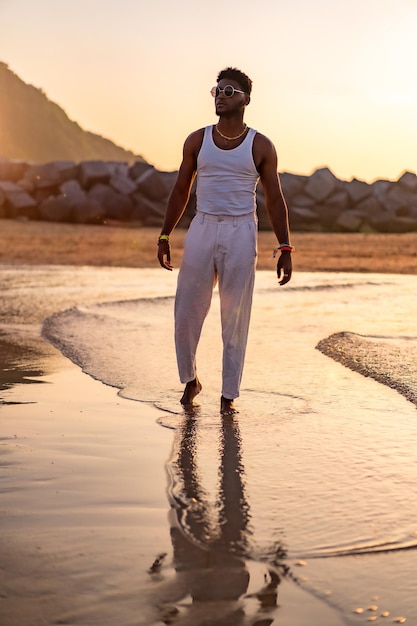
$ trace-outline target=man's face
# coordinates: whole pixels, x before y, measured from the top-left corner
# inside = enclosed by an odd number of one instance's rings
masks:
[[[215,98],[216,115],[227,117],[233,115],[237,112],[242,110],[247,105],[247,95],[241,92],[243,91],[241,86],[236,81],[229,78],[222,78],[217,85],[222,91],[227,86],[233,86],[237,91],[232,96],[228,97],[221,91]]]

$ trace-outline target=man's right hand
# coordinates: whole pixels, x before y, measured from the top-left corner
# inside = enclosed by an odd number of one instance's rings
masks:
[[[170,246],[169,241],[165,240],[158,242],[158,254],[157,254],[160,265],[164,268],[171,271],[173,270],[173,266],[171,263]]]

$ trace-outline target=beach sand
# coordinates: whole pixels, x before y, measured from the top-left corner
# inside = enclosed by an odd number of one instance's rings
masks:
[[[155,228],[142,228],[130,225],[77,225],[30,221],[0,220],[0,263],[13,264],[48,265],[52,264],[118,267],[156,267],[156,243],[160,230]],[[417,274],[417,233],[395,234],[330,233],[306,233],[294,232],[291,240],[297,249],[293,257],[294,270],[304,272],[315,272],[324,271]],[[259,236],[258,269],[269,269],[274,267],[272,252],[276,245],[276,239],[272,231],[260,231]],[[171,236],[173,264],[178,267],[181,257],[185,230],[177,228]]]
[[[159,572],[149,573],[149,569],[157,557],[170,551],[165,465],[172,443],[172,432],[157,425],[158,411],[149,404],[132,402],[118,396],[117,391],[89,377],[40,337],[41,321],[52,313],[80,304],[137,298],[136,268],[154,267],[157,230],[118,226],[79,226],[0,220],[0,274],[1,286],[0,341],[2,368],[0,387],[2,410],[1,456],[2,476],[0,599],[0,623],[4,626],[33,626],[60,624],[98,625],[160,625],[169,623],[169,602],[164,604],[165,617],[156,622],[154,615],[144,613],[144,607],[158,604],[154,583]],[[395,235],[327,234],[293,233],[295,271],[336,271],[417,274],[417,234]],[[333,626],[345,623],[327,606],[285,581],[280,592],[280,619],[288,626]],[[271,253],[275,243],[272,233],[260,233],[259,269],[274,269]],[[184,231],[177,231],[172,237],[174,264],[180,261]],[[102,267],[108,279],[107,291],[88,267]],[[126,268],[112,278],[111,267]],[[166,295],[172,295],[173,285],[167,282]],[[161,269],[161,282],[170,275]]]

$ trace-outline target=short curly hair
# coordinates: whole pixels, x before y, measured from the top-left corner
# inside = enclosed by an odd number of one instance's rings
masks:
[[[252,86],[252,80],[244,73],[240,70],[236,68],[231,67],[227,67],[219,72],[217,78],[217,82],[223,79],[230,79],[234,80],[239,83],[240,86],[245,93],[249,95],[251,94]]]

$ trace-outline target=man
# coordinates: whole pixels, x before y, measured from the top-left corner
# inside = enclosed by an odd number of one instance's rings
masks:
[[[262,182],[269,218],[279,243],[277,248],[280,252],[277,267],[279,284],[284,286],[291,278],[292,268],[287,207],[282,192],[277,172],[277,156],[273,144],[267,137],[248,127],[243,121],[245,108],[249,104],[252,85],[250,78],[238,69],[229,67],[221,71],[217,78],[217,86],[212,89],[219,124],[197,130],[188,136],[184,144],[182,161],[176,182],[169,199],[164,223],[158,242],[158,258],[162,267],[172,271],[169,236],[181,218],[188,200],[192,183],[197,174],[197,211],[186,236],[175,301],[175,340],[180,381],[186,385],[180,403],[190,405],[202,388],[196,369],[196,352],[204,320],[209,310],[214,286],[218,282],[220,299],[223,349],[223,380],[220,407],[222,415],[235,414],[234,400],[239,394],[250,320],[257,251],[256,188],[259,178]]]

